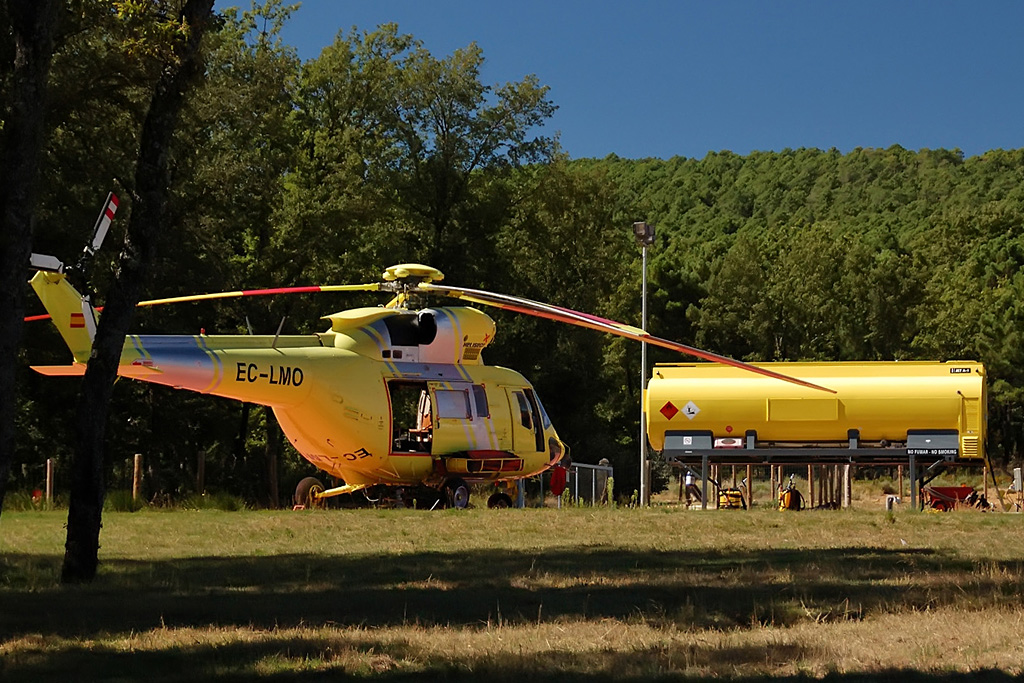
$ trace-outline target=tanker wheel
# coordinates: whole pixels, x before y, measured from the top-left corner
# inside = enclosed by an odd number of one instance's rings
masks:
[[[488,508],[508,508],[512,507],[512,501],[511,497],[504,493],[498,492],[490,496],[487,502]]]
[[[316,477],[306,477],[298,483],[294,496],[294,503],[298,506],[303,506],[307,509],[317,508],[321,508],[325,506],[325,499],[314,497],[325,490],[323,485]]]
[[[444,485],[444,492],[448,508],[463,509],[468,507],[469,503],[470,493],[469,488],[465,481],[460,478],[455,478],[447,481]]]

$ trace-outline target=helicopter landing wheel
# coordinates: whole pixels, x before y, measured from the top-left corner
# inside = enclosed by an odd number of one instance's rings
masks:
[[[294,496],[294,502],[296,506],[303,506],[307,509],[317,508],[321,508],[325,506],[324,499],[315,497],[315,494],[321,493],[325,490],[323,485],[316,477],[306,477],[298,483]]]
[[[498,492],[490,496],[487,502],[488,508],[508,508],[512,507],[512,498],[506,494]]]
[[[444,492],[448,508],[464,509],[468,507],[470,494],[469,488],[465,481],[460,478],[455,478],[447,481],[444,485]]]

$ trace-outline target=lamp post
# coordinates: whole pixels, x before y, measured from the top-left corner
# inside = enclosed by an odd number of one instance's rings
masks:
[[[647,382],[647,343],[642,341],[641,352],[640,416],[639,435],[639,463],[640,471],[639,504],[644,507],[650,503],[650,484],[648,480],[647,457],[646,424],[646,414],[644,400]],[[654,244],[655,234],[654,226],[644,222],[633,222],[633,234],[642,251],[642,312],[641,329],[646,332],[647,304],[647,248]]]

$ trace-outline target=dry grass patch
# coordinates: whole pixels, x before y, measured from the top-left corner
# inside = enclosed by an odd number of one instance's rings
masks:
[[[769,510],[698,512],[655,510],[395,511],[122,513],[105,515],[101,576],[90,586],[62,587],[57,580],[64,536],[60,513],[5,513],[0,524],[0,677],[6,680],[291,680],[345,674],[385,680],[637,680],[721,677],[741,678],[864,677],[904,680],[910,671],[928,681],[967,676],[1001,680],[1024,673],[1018,596],[1024,594],[1024,554],[1019,544],[1021,518],[1008,515],[958,514],[900,514],[891,522],[879,511],[780,513]]]

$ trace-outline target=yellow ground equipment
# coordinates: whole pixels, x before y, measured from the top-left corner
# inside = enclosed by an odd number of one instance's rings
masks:
[[[842,459],[916,455],[954,460],[979,461],[984,457],[986,412],[985,368],[979,363],[967,361],[930,362],[863,362],[767,363],[755,365],[833,389],[835,394],[824,394],[791,383],[761,382],[733,368],[709,363],[656,365],[645,397],[651,447],[673,454],[708,452],[740,457],[756,448],[760,455],[810,454],[815,446],[822,457],[833,451]]]
[[[789,510],[794,511],[798,511],[804,508],[803,496],[796,487],[791,474],[788,486],[779,490],[778,503],[778,509],[781,511]]]
[[[747,505],[741,490],[737,488],[723,488],[719,490],[718,509],[746,509]]]

